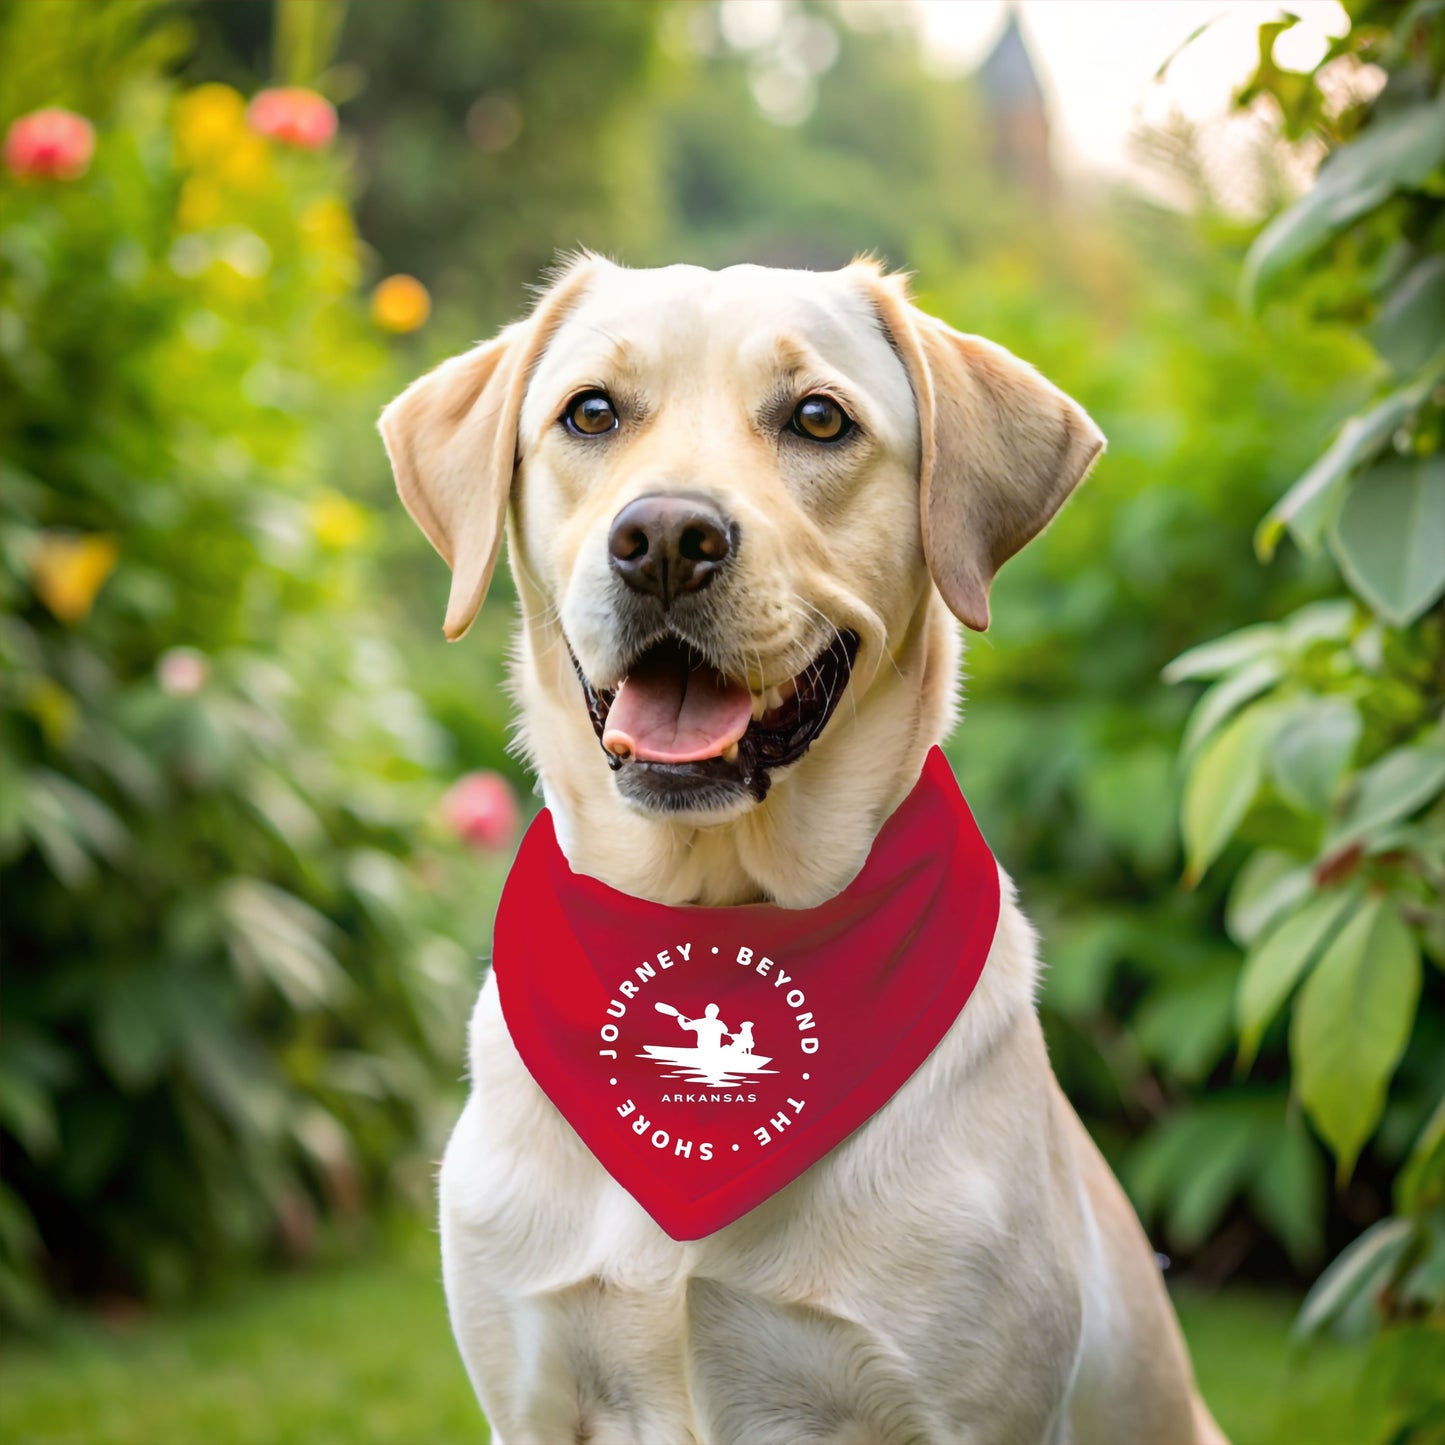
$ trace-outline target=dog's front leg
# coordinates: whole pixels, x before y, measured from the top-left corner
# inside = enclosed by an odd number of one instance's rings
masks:
[[[524,1445],[691,1445],[700,1440],[687,1387],[682,1285],[676,1266],[679,1247],[666,1240],[576,1144],[543,1138],[535,1151],[518,1150],[505,1101],[524,1106],[532,1090],[491,1089],[494,1079],[481,1079],[452,1135],[440,1175],[440,1213],[444,1279],[454,1335],[495,1441]],[[549,1122],[550,1104],[541,1118],[523,1122],[533,1136]]]

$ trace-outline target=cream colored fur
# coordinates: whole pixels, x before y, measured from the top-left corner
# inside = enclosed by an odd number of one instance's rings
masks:
[[[461,637],[481,603],[506,523],[523,616],[513,672],[521,735],[573,869],[661,903],[816,905],[858,872],[880,824],[911,789],[928,749],[953,727],[960,643],[955,616],[983,628],[994,571],[1049,521],[1103,444],[1080,408],[999,347],[954,332],[911,307],[901,282],[862,262],[831,275],[752,268],[628,271],[589,255],[568,268],[526,321],[416,382],[381,420],[404,502],[454,570],[446,635]],[[531,1079],[512,1046],[489,978],[471,1023],[471,1096],[447,1150],[440,1185],[445,1284],[456,1337],[495,1439],[509,1445],[767,1443],[1184,1445],[1221,1438],[1200,1399],[1153,1253],[1127,1201],[1053,1079],[1033,1004],[1039,969],[1034,938],[1005,876],[1001,921],[978,991],[942,1043],[880,1113],[790,1186],[732,1225],[696,1243],[672,1242],[604,1172]],[[596,685],[614,684],[631,660],[610,603],[607,524],[630,499],[670,486],[710,493],[739,521],[743,542],[713,606],[712,660],[761,689],[798,673],[840,627],[857,632],[861,647],[844,701],[808,754],[777,775],[768,798],[700,816],[644,814],[621,800],[591,728],[568,648]],[[822,389],[845,399],[863,440],[843,452],[780,443],[765,402]],[[557,422],[569,398],[592,386],[629,398],[638,422],[596,447],[566,436]]]

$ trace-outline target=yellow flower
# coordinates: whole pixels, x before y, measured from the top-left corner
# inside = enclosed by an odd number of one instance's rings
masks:
[[[253,193],[263,190],[271,178],[271,154],[267,143],[257,135],[247,131],[238,136],[235,142],[221,159],[218,168],[218,173],[224,181],[240,191]]]
[[[336,251],[351,257],[355,248],[355,231],[350,214],[344,202],[336,196],[326,196],[313,201],[304,208],[299,217],[299,225],[304,241],[308,248],[320,251]]]
[[[49,678],[42,677],[37,680],[25,700],[25,707],[38,722],[47,743],[54,748],[63,747],[73,734],[80,711],[73,696]]]
[[[209,83],[192,89],[180,98],[176,107],[176,133],[181,156],[190,165],[207,165],[221,160],[247,132],[245,121],[245,100],[236,90],[223,84]]]
[[[298,227],[303,248],[312,260],[307,271],[312,283],[320,292],[338,294],[351,290],[358,280],[359,264],[357,240],[351,215],[345,203],[338,197],[331,195],[314,200],[303,209],[298,218]]]
[[[407,333],[419,329],[429,317],[431,306],[429,293],[423,284],[409,275],[398,274],[388,277],[377,286],[371,298],[371,313],[374,321],[381,329],[396,333]]]
[[[183,183],[177,207],[177,223],[183,229],[190,230],[201,229],[214,225],[220,220],[223,207],[223,198],[219,187],[208,177],[192,176]]]
[[[89,615],[97,593],[116,565],[120,549],[114,538],[100,534],[82,535],[59,532],[47,532],[39,535],[32,547],[30,560],[33,586],[41,601],[61,621],[72,624],[82,621]]]
[[[309,516],[312,529],[318,541],[329,550],[339,550],[358,542],[366,533],[368,521],[365,511],[345,497],[332,491],[325,491],[311,504]]]
[[[206,289],[222,307],[242,305],[255,301],[267,293],[268,284],[264,275],[247,273],[238,267],[233,260],[223,255],[217,257],[206,271],[204,279]]]

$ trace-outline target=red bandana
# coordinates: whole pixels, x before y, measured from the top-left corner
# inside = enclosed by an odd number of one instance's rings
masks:
[[[885,823],[860,874],[842,893],[816,908],[668,906],[637,899],[570,869],[545,810],[531,826],[507,880],[496,917],[494,965],[505,1022],[528,1071],[608,1172],[674,1240],[694,1240],[726,1226],[792,1181],[880,1109],[925,1060],[959,1015],[977,983],[994,937],[999,907],[998,870],[941,751],[934,748],[912,793]]]

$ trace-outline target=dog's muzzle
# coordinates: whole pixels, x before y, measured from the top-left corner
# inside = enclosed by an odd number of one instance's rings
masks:
[[[660,811],[699,810],[734,801],[740,792],[761,801],[769,791],[771,771],[799,760],[827,725],[848,684],[859,644],[858,634],[843,629],[797,676],[763,693],[751,693],[747,684],[718,671],[688,643],[670,634],[643,650],[617,689],[595,688],[573,656],[592,724],[609,766],[619,774],[619,787],[630,800]]]

